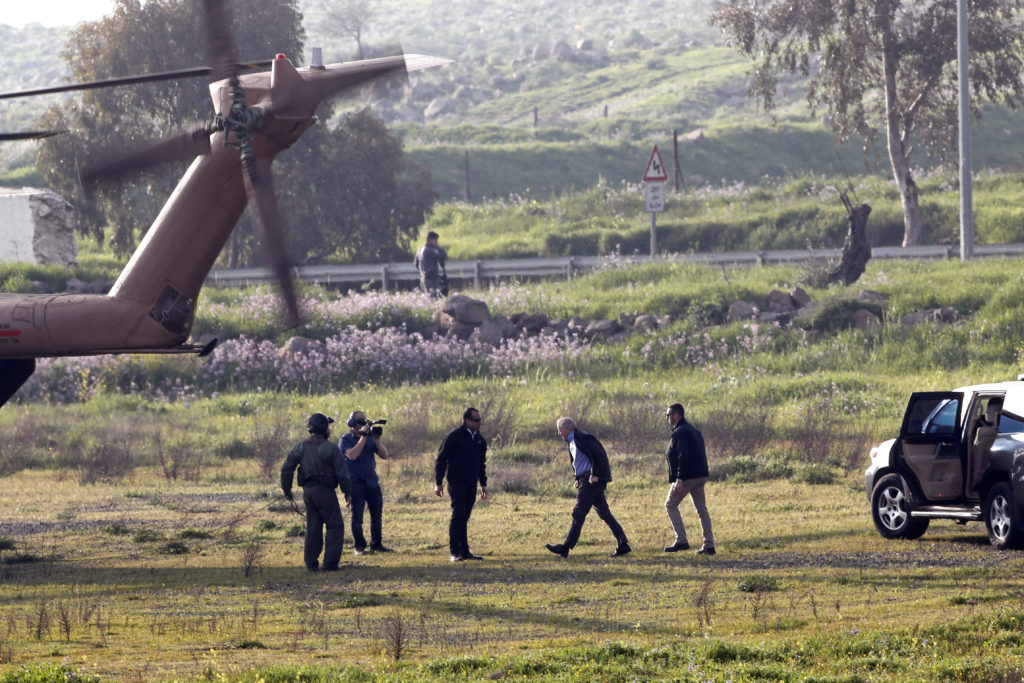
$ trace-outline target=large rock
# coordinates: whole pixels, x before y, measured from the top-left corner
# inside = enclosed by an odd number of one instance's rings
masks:
[[[776,289],[774,289],[769,292],[767,299],[768,305],[768,311],[775,313],[791,313],[795,311],[797,307],[792,296]]]
[[[959,318],[956,309],[949,307],[922,310],[915,312],[901,318],[900,323],[904,326],[913,327],[926,322],[934,323],[939,325],[956,322]]]
[[[585,336],[591,340],[599,338],[606,339],[622,331],[622,327],[617,320],[606,320],[605,319],[592,321],[587,327],[585,331]]]
[[[445,336],[449,338],[457,338],[463,341],[467,341],[473,333],[479,326],[464,323],[456,319],[447,331]]]
[[[74,235],[77,218],[74,208],[60,196],[49,190],[24,188],[15,190],[0,190],[0,225],[4,226],[0,234],[0,261],[68,266],[77,263],[77,246]]]
[[[474,328],[469,337],[469,341],[477,341],[495,347],[499,346],[505,337],[504,332],[505,328],[500,322],[490,321],[486,321],[479,326]]]
[[[802,308],[812,302],[811,299],[804,289],[797,286],[791,294],[793,301],[798,308]]]
[[[635,320],[633,326],[636,330],[648,331],[648,332],[656,330],[660,325],[658,318],[656,316],[648,314],[641,314]]]
[[[286,357],[297,355],[302,355],[319,349],[323,347],[323,343],[313,339],[299,336],[295,336],[288,339],[282,347],[278,351],[279,356]]]
[[[550,323],[547,316],[543,314],[526,314],[517,318],[515,325],[524,330],[529,334],[536,334]]]
[[[888,302],[888,298],[882,293],[866,289],[860,291],[857,298],[863,301],[877,303],[887,307]]]
[[[567,42],[560,40],[554,43],[551,54],[557,60],[564,62],[572,60],[574,56],[574,50]]]
[[[749,320],[753,318],[757,315],[758,309],[754,303],[746,301],[736,301],[730,304],[727,315],[727,322],[734,322],[744,320]]]
[[[486,302],[460,294],[456,294],[448,298],[442,305],[442,311],[461,323],[477,326],[490,319],[489,309]]]
[[[875,314],[865,309],[859,309],[854,312],[853,319],[855,328],[864,331],[874,331],[881,328],[881,322]]]

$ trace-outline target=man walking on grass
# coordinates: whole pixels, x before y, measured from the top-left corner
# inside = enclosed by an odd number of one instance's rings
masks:
[[[664,414],[672,427],[671,440],[666,452],[669,469],[670,490],[664,505],[675,532],[674,544],[664,548],[665,552],[675,552],[689,549],[686,533],[679,509],[680,502],[689,494],[700,522],[702,531],[702,545],[696,554],[703,555],[712,555],[716,553],[710,518],[706,504],[704,488],[710,476],[702,433],[685,420],[683,405],[673,402]]]
[[[569,551],[577,544],[585,519],[591,508],[595,509],[600,519],[606,523],[617,542],[617,547],[609,556],[616,557],[630,553],[631,549],[624,531],[611,512],[605,496],[606,484],[611,481],[610,464],[605,449],[597,438],[578,429],[573,419],[564,416],[556,422],[556,428],[560,436],[568,445],[571,466],[574,472],[577,495],[576,503],[572,512],[572,524],[563,544],[545,544],[548,551],[568,558]]]

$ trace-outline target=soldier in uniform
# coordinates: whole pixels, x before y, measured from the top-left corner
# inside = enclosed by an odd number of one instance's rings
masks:
[[[328,440],[333,419],[321,413],[315,413],[309,417],[307,425],[310,436],[296,445],[287,456],[281,470],[281,485],[285,498],[293,502],[292,485],[294,471],[298,468],[297,480],[303,491],[303,500],[306,510],[306,528],[304,548],[304,561],[308,571],[318,571],[321,567],[318,561],[321,551],[324,551],[322,570],[327,571],[337,570],[343,549],[344,527],[340,505],[335,490],[340,487],[347,502],[351,491],[350,479],[344,457],[336,444]],[[326,526],[326,543],[323,530]]]
[[[414,259],[414,264],[420,273],[420,287],[423,292],[433,298],[439,298],[447,294],[446,286],[443,282],[445,264],[447,256],[445,250],[438,245],[439,236],[436,232],[430,231],[427,236],[426,243],[419,248]]]

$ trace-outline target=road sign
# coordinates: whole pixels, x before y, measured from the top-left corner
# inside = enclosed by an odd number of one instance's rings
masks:
[[[662,161],[657,145],[655,145],[653,149],[648,163],[643,176],[643,182],[665,182],[668,178],[667,171]]]
[[[645,210],[651,213],[665,211],[665,194],[664,190],[665,182],[645,182]]]

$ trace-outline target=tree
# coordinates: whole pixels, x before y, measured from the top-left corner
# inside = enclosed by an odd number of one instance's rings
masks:
[[[326,31],[335,32],[352,38],[356,44],[356,51],[357,59],[364,59],[363,34],[377,16],[377,9],[374,0],[328,0],[319,2],[318,10],[322,13],[321,23]]]
[[[806,95],[812,111],[827,109],[836,138],[842,142],[860,135],[868,148],[876,143],[879,130],[884,130],[891,168],[900,193],[904,217],[904,247],[921,243],[921,217],[918,192],[910,162],[916,139],[938,158],[949,158],[956,149],[957,99],[956,47],[956,5],[955,0],[730,0],[710,17],[743,54],[755,60],[750,91],[769,111],[773,108],[779,73],[799,74],[806,78]],[[1024,63],[1024,31],[1017,20],[1024,0],[973,0],[969,5],[970,84],[972,92],[971,112],[978,118],[985,100],[1017,108],[1024,90],[1020,76]]]
[[[275,181],[279,201],[291,229],[298,261],[314,261],[335,253],[352,260],[382,260],[403,256],[435,199],[428,172],[404,160],[401,144],[379,120],[366,111],[347,116],[335,132],[317,124],[275,161]],[[172,127],[204,118],[212,105],[204,79],[87,91],[81,102],[51,109],[44,118],[48,126],[74,129],[75,135],[50,138],[41,149],[37,164],[53,188],[72,198],[80,191],[77,167],[100,151],[162,136]],[[113,16],[78,28],[70,35],[65,55],[77,81],[142,72],[156,72],[197,65],[204,55],[201,0],[121,0],[117,0]],[[79,204],[92,209],[82,222],[82,229],[102,237],[104,225],[113,226],[112,241],[117,252],[131,251],[185,170],[185,164],[169,164],[128,179],[103,184],[92,201]],[[280,52],[299,57],[304,38],[296,0],[249,0],[235,5],[234,29],[240,59],[259,59]],[[261,264],[260,236],[246,213],[228,243],[230,266]],[[318,112],[323,122],[331,118],[330,103],[324,103]]]
[[[44,124],[64,120],[74,135],[70,138],[59,136],[43,141],[36,164],[52,188],[90,208],[80,229],[102,236],[104,224],[112,225],[112,244],[120,254],[130,251],[173,189],[188,164],[170,164],[118,182],[105,183],[87,203],[82,201],[77,169],[103,151],[127,147],[165,135],[173,127],[205,118],[213,110],[206,81],[199,78],[85,91],[80,100],[47,111]],[[69,34],[64,57],[76,82],[199,66],[205,61],[202,0],[122,0],[116,0],[112,14],[95,22],[83,23]],[[240,59],[267,59],[280,52],[301,60],[304,36],[296,0],[249,0],[234,16],[232,26]]]
[[[426,169],[405,159],[400,141],[389,132],[384,123],[366,108],[345,115],[335,131],[320,126],[306,134],[297,145],[307,145],[316,150],[316,169],[300,168],[302,154],[281,162],[278,175],[284,214],[300,217],[304,225],[297,233],[299,251],[309,263],[336,254],[351,262],[378,262],[407,257],[411,244],[432,206],[435,196],[430,176]],[[316,183],[307,182],[310,177],[318,178]]]

